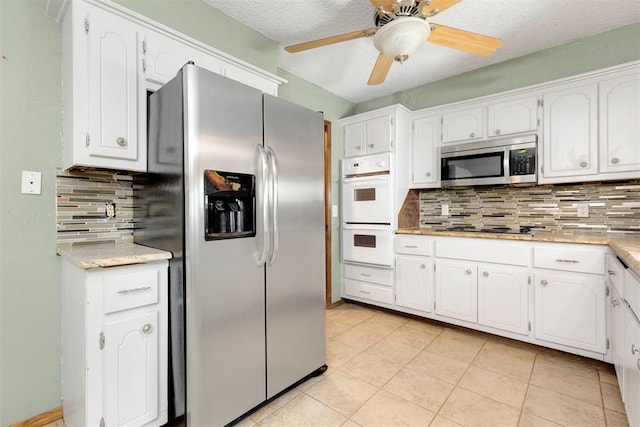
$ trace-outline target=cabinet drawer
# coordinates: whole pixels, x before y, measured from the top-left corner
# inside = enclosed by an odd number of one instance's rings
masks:
[[[133,272],[116,276],[112,276],[103,279],[104,314],[106,314],[128,309],[157,303],[159,296],[159,279],[157,270],[149,270],[145,271]]]
[[[386,269],[362,266],[357,265],[345,264],[345,278],[375,283],[387,286],[392,286],[393,283],[394,269]]]
[[[436,241],[436,248],[435,252],[437,257],[458,259],[476,261],[524,266],[528,266],[530,261],[530,250],[527,246],[518,244],[513,242],[499,241],[491,239],[470,239],[449,238]]]
[[[624,298],[624,282],[625,268],[617,258],[614,254],[607,254],[607,274],[610,280],[616,288],[620,296],[620,297]]]
[[[400,254],[423,255],[428,256],[432,255],[431,244],[432,240],[425,238],[418,238],[396,237],[395,242],[395,252]]]
[[[379,302],[391,304],[392,302],[392,292],[391,288],[349,279],[345,279],[345,294],[348,296],[363,298]]]
[[[604,251],[581,249],[572,249],[560,248],[556,249],[545,247],[538,247],[534,249],[534,267],[540,268],[589,273],[594,274],[604,274]]]
[[[625,295],[623,298],[626,300],[636,316],[640,318],[640,280],[633,276],[630,270],[625,270]]]

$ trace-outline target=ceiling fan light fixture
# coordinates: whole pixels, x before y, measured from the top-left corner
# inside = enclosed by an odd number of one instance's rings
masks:
[[[388,23],[381,27],[376,33],[374,37],[374,44],[376,49],[388,57],[401,62],[405,61],[410,56],[426,41],[430,33],[430,25],[423,19],[415,17],[402,17]]]

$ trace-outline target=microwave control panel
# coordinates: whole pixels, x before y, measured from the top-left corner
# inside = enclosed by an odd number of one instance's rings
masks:
[[[536,148],[522,148],[520,149],[515,149],[510,151],[510,170],[509,172],[511,176],[526,175],[531,175],[536,173]]]

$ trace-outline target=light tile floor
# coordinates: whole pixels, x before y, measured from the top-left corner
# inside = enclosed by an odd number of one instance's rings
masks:
[[[345,304],[326,313],[328,371],[323,375],[309,380],[244,419],[238,426],[278,426],[431,426],[440,427],[463,426],[520,426],[524,427],[551,426],[628,426],[615,375],[610,365],[572,356],[488,335],[451,327],[426,320],[417,320],[352,304]]]

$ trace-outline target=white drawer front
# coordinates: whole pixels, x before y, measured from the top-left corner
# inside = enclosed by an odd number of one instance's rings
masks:
[[[448,238],[436,241],[436,247],[435,251],[437,257],[460,259],[485,262],[515,265],[528,266],[530,261],[530,249],[525,245],[521,245],[517,243],[490,239],[470,239]]]
[[[385,287],[349,279],[345,279],[345,295],[350,296],[367,299],[379,302],[391,304],[392,302],[392,291],[390,287]]]
[[[356,280],[375,283],[387,286],[392,286],[393,282],[394,270],[390,269],[375,268],[348,264],[345,264],[345,278],[348,278]]]
[[[607,274],[609,278],[619,293],[620,297],[624,298],[624,282],[625,268],[615,256],[611,254],[608,254],[607,259]]]
[[[626,300],[637,317],[640,317],[640,280],[633,276],[630,270],[625,270],[625,294],[624,299]]]
[[[106,314],[141,306],[158,303],[159,294],[159,279],[157,270],[152,270],[131,273],[108,277],[103,279],[104,307],[104,313]]]
[[[427,238],[416,238],[400,237],[396,237],[395,242],[395,252],[400,254],[421,255],[428,256],[432,255],[431,244],[432,240]]]
[[[604,270],[605,264],[603,251],[583,249],[564,249],[560,248],[556,249],[543,247],[534,248],[534,267],[541,268],[597,274],[604,274]]]

